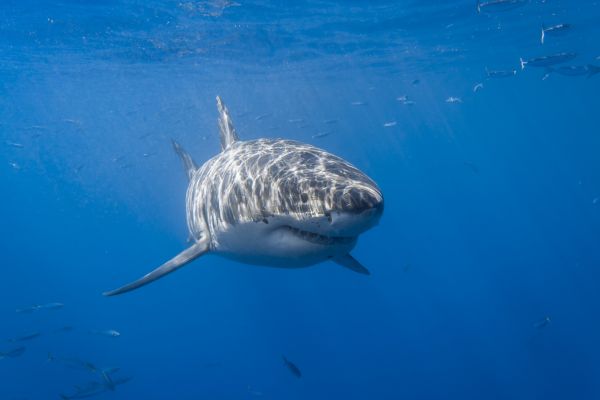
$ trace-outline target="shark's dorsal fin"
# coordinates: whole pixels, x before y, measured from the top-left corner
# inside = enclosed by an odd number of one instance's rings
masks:
[[[218,119],[220,131],[220,135],[221,149],[224,150],[228,148],[233,143],[239,139],[237,135],[227,108],[218,95],[216,98],[217,102],[217,106],[219,114],[219,119]]]
[[[196,164],[188,153],[174,140],[172,140],[172,144],[175,151],[181,159],[184,165],[188,179],[190,180],[195,172],[198,168]]]

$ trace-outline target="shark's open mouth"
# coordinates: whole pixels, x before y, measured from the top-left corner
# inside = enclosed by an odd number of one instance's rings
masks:
[[[308,231],[301,230],[290,226],[285,226],[286,230],[287,229],[295,235],[309,242],[324,245],[329,245],[349,243],[357,239],[354,237],[347,237],[329,236],[323,235]]]

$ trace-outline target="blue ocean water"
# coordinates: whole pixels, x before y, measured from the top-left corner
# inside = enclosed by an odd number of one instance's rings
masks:
[[[600,61],[600,2],[556,0],[456,1],[176,1],[95,0],[5,1],[0,6],[0,228],[2,254],[0,354],[25,347],[24,354],[0,357],[0,399],[56,399],[78,393],[92,381],[103,382],[99,369],[120,368],[112,377],[129,381],[93,397],[103,399],[600,399],[600,292],[600,132],[598,126],[600,75],[592,75]],[[224,97],[241,139],[280,137],[310,143],[347,159],[377,181],[385,196],[385,211],[379,225],[362,235],[353,253],[373,274],[367,278],[330,263],[293,270],[250,266],[209,255],[151,285],[117,298],[100,295],[150,271],[188,246],[185,213],[186,176],[169,142],[174,137],[201,163],[220,151],[215,95]],[[545,68],[557,58],[533,59],[573,52],[573,59]],[[283,355],[303,372],[299,379],[284,365]],[[568,23],[566,27],[549,32],[541,44],[541,29]],[[14,311],[57,302],[65,305],[22,312]],[[102,334],[116,329],[118,337]]]

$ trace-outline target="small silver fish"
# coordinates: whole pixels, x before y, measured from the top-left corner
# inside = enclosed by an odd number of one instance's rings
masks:
[[[462,103],[462,99],[458,97],[449,96],[445,101],[448,103]]]
[[[351,103],[351,105],[356,106],[361,106],[366,105],[366,102],[360,101],[355,101]]]
[[[473,92],[476,92],[482,89],[483,89],[484,86],[483,83],[477,83],[473,88]]]
[[[477,5],[477,13],[490,12],[497,12],[508,11],[519,7],[526,4],[526,0],[494,0],[482,1],[478,0]]]
[[[47,362],[58,362],[71,369],[80,370],[95,373],[99,370],[95,365],[90,362],[85,361],[73,358],[69,358],[57,357],[52,354],[53,353],[48,353]]]
[[[80,126],[82,124],[81,121],[75,119],[71,119],[70,118],[66,119],[63,119],[63,123],[64,122],[71,124]]]
[[[262,120],[270,116],[272,114],[269,113],[265,114],[259,115],[255,117],[255,120],[258,121]]]
[[[495,78],[493,79],[500,78],[506,78],[515,76],[517,72],[516,70],[488,70],[486,67],[486,77],[489,78]]]
[[[565,33],[570,30],[571,26],[570,24],[559,24],[547,27],[545,27],[542,23],[541,36],[541,44],[544,44],[546,34],[547,35],[559,35]]]
[[[247,390],[250,395],[257,396],[262,396],[263,394],[263,393],[254,389],[249,385],[248,384]]]
[[[469,168],[473,173],[478,174],[479,174],[479,168],[475,163],[468,161],[464,161],[463,164]]]
[[[10,342],[14,342],[12,343],[19,342],[28,341],[36,338],[42,335],[41,334],[40,332],[32,332],[13,338],[7,340]]]
[[[582,65],[562,66],[553,68],[551,67],[548,68],[548,73],[557,73],[564,76],[586,76],[589,78],[599,73],[600,73],[600,67],[589,64],[590,65]]]
[[[35,305],[30,307],[19,309],[16,310],[17,313],[30,313],[41,310],[45,309],[50,310],[55,310],[60,309],[64,307],[64,303],[53,302],[55,303],[50,303],[39,305]]]
[[[90,333],[98,335],[113,337],[117,337],[121,336],[121,333],[115,330],[109,329],[111,330],[100,330],[102,331],[94,330],[90,331]]]
[[[409,98],[405,95],[403,95],[396,98],[396,100],[400,102],[404,105],[414,105],[415,103],[414,101],[407,99]]]
[[[16,148],[24,148],[24,146],[23,144],[9,141],[6,141],[6,145]]]
[[[48,128],[48,127],[40,125],[34,125],[30,126],[23,129],[30,130],[47,130]]]
[[[40,309],[46,309],[53,310],[60,309],[64,307],[64,303],[54,302],[53,303],[49,303],[37,306]]]
[[[578,55],[575,53],[562,52],[557,54],[546,56],[538,57],[527,60],[520,58],[520,63],[522,71],[526,66],[541,67],[548,67],[569,61],[575,58]]]
[[[61,399],[65,400],[78,399],[82,399],[96,396],[101,394],[107,391],[107,388],[101,383],[93,381],[95,382],[90,382],[85,385],[81,386],[76,385],[75,388],[76,392],[70,395],[60,394]]]
[[[302,374],[300,370],[295,364],[290,361],[284,356],[282,356],[283,360],[285,365],[288,369],[295,377],[300,378],[302,377]]]
[[[111,375],[119,371],[121,369],[117,367],[113,367],[111,368],[106,368],[100,371],[100,374],[103,379],[104,383],[109,390],[114,391],[116,387]]]
[[[396,126],[397,122],[395,121],[389,121],[391,122],[387,122],[383,124],[383,127],[391,127]]]
[[[537,329],[542,329],[546,327],[551,321],[551,319],[548,315],[541,320],[535,323],[534,326]]]
[[[26,348],[24,347],[19,347],[14,349],[13,349],[6,352],[0,352],[0,360],[7,358],[15,358],[20,356],[25,352]]]
[[[313,135],[312,136],[313,140],[315,138],[322,138],[327,136],[331,134],[331,132],[329,131],[325,131],[323,132],[319,132]]]

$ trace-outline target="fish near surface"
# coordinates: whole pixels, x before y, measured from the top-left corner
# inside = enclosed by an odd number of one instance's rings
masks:
[[[520,60],[521,69],[524,70],[525,66],[540,67],[548,67],[563,63],[573,59],[578,55],[575,53],[571,53],[563,52],[565,53],[560,53],[546,56],[538,57],[526,60],[522,58]]]
[[[565,33],[569,31],[571,27],[570,24],[568,24],[562,23],[564,24],[559,24],[547,27],[543,25],[542,24],[541,34],[541,38],[540,40],[541,44],[544,44],[546,36],[558,36]]]
[[[493,78],[495,79],[500,78],[504,78],[513,77],[516,75],[517,71],[513,69],[511,70],[488,70],[486,67],[486,77],[489,78]]]
[[[60,309],[64,307],[64,304],[56,302],[52,302],[54,303],[50,303],[39,305],[35,305],[30,307],[19,309],[16,310],[17,313],[30,313],[41,310],[46,309],[51,310],[55,310]]]
[[[41,332],[32,332],[13,338],[7,340],[10,342],[20,342],[32,340],[41,336]]]
[[[521,6],[525,5],[527,0],[488,0],[484,1],[478,0],[476,7],[478,13],[488,13],[508,11],[512,10]]]
[[[343,159],[311,145],[289,140],[277,139],[239,140],[228,111],[221,99],[217,97],[221,145],[221,152],[199,167],[177,142],[173,142],[174,149],[182,160],[189,180],[186,198],[187,225],[194,244],[158,268],[136,281],[104,294],[110,296],[134,290],[172,272],[204,254],[213,253],[247,264],[285,268],[307,267],[329,260],[361,274],[369,274],[368,270],[350,255],[360,235],[377,224],[383,212],[383,196],[376,183],[365,174]]]
[[[600,67],[589,64],[587,65],[575,65],[555,67],[554,68],[550,67],[548,69],[548,73],[556,73],[565,76],[586,76],[589,78],[599,73],[600,73]]]

